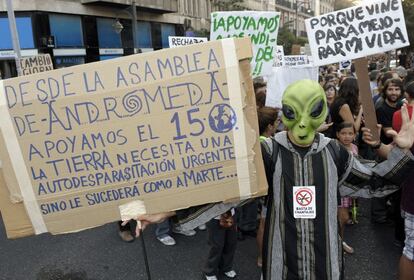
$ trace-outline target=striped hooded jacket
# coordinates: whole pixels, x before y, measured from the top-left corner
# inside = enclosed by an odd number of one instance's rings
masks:
[[[407,154],[397,148],[392,149],[387,161],[377,164],[370,162],[361,162],[355,158],[344,148],[331,139],[318,134],[313,143],[303,157],[288,139],[285,131],[274,136],[277,143],[277,159],[274,164],[269,157],[263,156],[268,169],[274,170],[273,176],[273,183],[269,190],[269,194],[263,250],[263,280],[339,280],[342,276],[342,248],[338,231],[337,210],[339,197],[343,195],[364,197],[383,196],[395,191],[406,173],[414,167],[414,158],[412,154]],[[294,219],[293,214],[293,186],[315,186],[316,198],[316,219]],[[179,220],[178,225],[186,229],[193,228],[224,212],[234,205],[221,203],[207,205],[190,214],[183,212],[178,213]]]

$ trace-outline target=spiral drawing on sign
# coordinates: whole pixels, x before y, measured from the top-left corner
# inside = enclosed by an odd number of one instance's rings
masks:
[[[123,98],[123,105],[126,111],[132,115],[133,115],[139,112],[142,108],[142,103],[141,99],[138,95],[138,90],[134,90],[134,91],[127,93]]]

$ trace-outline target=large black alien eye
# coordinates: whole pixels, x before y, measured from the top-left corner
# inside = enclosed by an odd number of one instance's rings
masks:
[[[285,104],[283,104],[282,109],[283,115],[289,120],[294,120],[295,118],[295,113],[293,109],[289,106]]]
[[[310,112],[311,117],[315,118],[319,116],[320,116],[321,112],[322,114],[324,104],[323,100],[321,100],[315,104],[312,108],[311,113]]]

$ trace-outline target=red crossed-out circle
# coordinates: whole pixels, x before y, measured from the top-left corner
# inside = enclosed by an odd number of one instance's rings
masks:
[[[307,206],[311,203],[313,199],[312,192],[306,189],[300,189],[296,194],[296,199],[297,203],[301,206]]]

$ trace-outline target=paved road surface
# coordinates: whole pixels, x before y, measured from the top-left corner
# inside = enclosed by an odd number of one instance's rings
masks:
[[[2,223],[0,223],[0,280],[7,280],[142,280],[146,279],[144,262],[142,257],[141,244],[138,240],[131,244],[121,242],[117,235],[115,223],[102,227],[73,234],[54,236],[47,234],[15,240],[7,240]],[[385,226],[374,226],[369,223],[368,201],[363,201],[359,225],[348,227],[347,239],[356,251],[354,255],[346,257],[346,280],[395,280],[400,249],[393,245],[393,229]],[[176,236],[177,246],[167,247],[158,242],[153,235],[153,227],[145,232],[145,239],[153,280],[187,280],[202,279],[200,270],[207,254],[206,232],[200,232],[193,237]],[[260,279],[260,272],[255,265],[256,253],[255,240],[251,238],[238,244],[235,262],[235,268],[241,280],[249,280]]]

